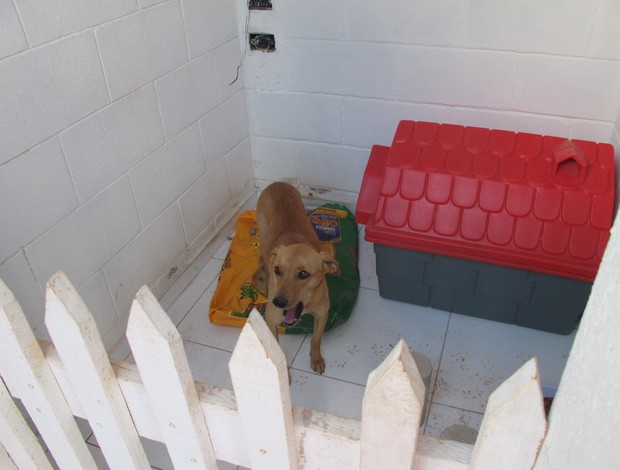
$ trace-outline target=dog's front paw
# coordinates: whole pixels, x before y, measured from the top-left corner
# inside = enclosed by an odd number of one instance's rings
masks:
[[[325,370],[325,362],[322,356],[320,356],[317,358],[311,357],[311,366],[314,371],[319,374],[323,374]]]

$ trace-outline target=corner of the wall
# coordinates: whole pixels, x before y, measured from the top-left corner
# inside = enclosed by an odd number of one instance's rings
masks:
[[[187,278],[186,283],[192,280],[194,273],[184,276],[190,266],[195,270],[204,265],[215,253],[224,241],[234,230],[234,225],[239,214],[254,207],[256,203],[257,192],[254,180],[251,180],[240,190],[220,213],[213,222],[206,226],[202,233],[191,242],[187,248],[158,279],[151,288],[153,292],[160,300],[162,307],[167,308],[176,297],[175,293],[170,291],[173,286],[181,291],[184,284],[183,277]]]

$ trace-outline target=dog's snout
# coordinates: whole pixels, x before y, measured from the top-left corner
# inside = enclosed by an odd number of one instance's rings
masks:
[[[277,307],[283,309],[288,304],[288,300],[285,298],[279,297],[275,297],[273,300],[273,304]]]

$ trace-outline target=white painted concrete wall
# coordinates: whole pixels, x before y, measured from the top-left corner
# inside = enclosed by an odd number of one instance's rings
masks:
[[[254,193],[243,78],[229,85],[235,79],[240,52],[234,3],[214,0],[115,0],[103,2],[92,0],[56,0],[52,2],[0,0],[0,275],[20,300],[37,335],[45,337],[43,322],[44,285],[49,276],[62,268],[92,309],[108,347],[122,336],[131,298],[142,284],[150,284],[156,292],[166,289],[168,272],[179,272],[222,226],[240,201]]]
[[[563,375],[550,418],[550,427],[535,468],[539,470],[598,468],[617,468],[620,461],[620,448],[617,443],[620,430],[620,334],[620,309],[620,226],[617,219],[607,248]],[[620,114],[611,140],[617,150],[620,145]]]
[[[316,0],[308,3],[297,0],[273,0],[273,11],[253,11],[249,18],[249,31],[275,33],[277,53],[249,52],[245,61],[255,176],[260,180],[288,179],[306,185],[357,192],[371,144],[390,144],[396,124],[401,119],[427,120],[556,135],[610,142],[620,106],[620,1],[608,0],[593,2],[554,0],[525,0],[509,2],[493,0],[394,0],[387,2],[363,0]],[[240,13],[239,24],[242,29],[246,20],[241,13],[245,0],[237,0]]]
[[[617,442],[620,431],[620,334],[620,288],[620,226],[616,220],[612,235],[594,284],[590,298],[579,327],[550,415],[550,427],[535,468],[539,470],[574,469],[617,469],[620,461],[620,447]]]

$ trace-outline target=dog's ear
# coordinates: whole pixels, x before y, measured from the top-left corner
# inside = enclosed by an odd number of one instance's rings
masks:
[[[340,273],[340,267],[338,261],[333,257],[331,253],[321,251],[320,254],[322,261],[322,268],[324,273],[334,274],[335,275]]]

